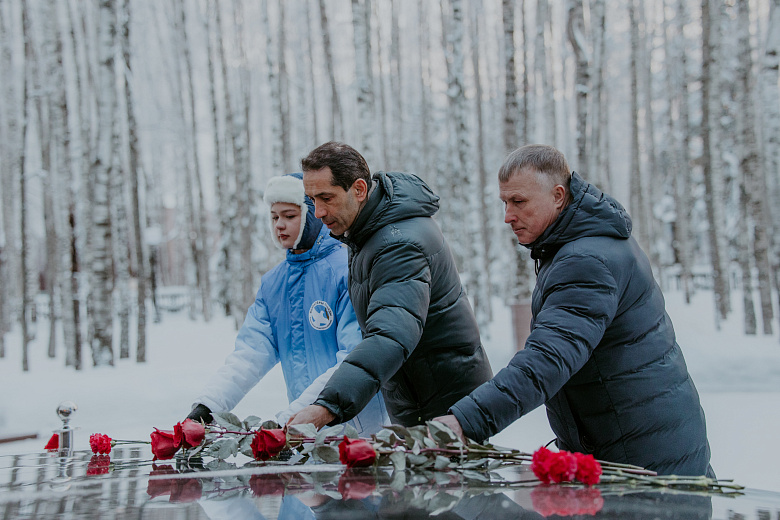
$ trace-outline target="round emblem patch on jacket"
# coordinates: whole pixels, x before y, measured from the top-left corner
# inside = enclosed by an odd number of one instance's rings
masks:
[[[329,305],[324,301],[318,300],[313,302],[308,312],[309,321],[312,327],[318,330],[325,330],[329,328],[333,322],[333,312]]]

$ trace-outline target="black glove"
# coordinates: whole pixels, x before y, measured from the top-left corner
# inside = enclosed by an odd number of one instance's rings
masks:
[[[206,406],[202,404],[198,404],[187,417],[187,419],[190,419],[196,422],[203,422],[207,424],[211,423],[213,420],[210,409]]]

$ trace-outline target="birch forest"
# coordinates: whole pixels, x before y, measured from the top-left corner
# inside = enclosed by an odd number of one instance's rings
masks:
[[[33,338],[48,340],[48,352],[78,371],[87,364],[112,365],[121,358],[147,359],[147,330],[173,308],[201,321],[228,314],[239,326],[264,273],[284,257],[272,244],[262,191],[269,177],[300,170],[300,159],[320,143],[335,139],[351,144],[365,156],[372,171],[407,171],[419,175],[442,197],[436,217],[455,254],[464,284],[482,326],[492,320],[492,305],[520,303],[528,298],[536,277],[528,255],[504,223],[496,175],[506,153],[528,142],[552,144],[565,153],[573,170],[623,203],[632,215],[635,236],[649,256],[662,289],[683,291],[687,300],[698,290],[713,292],[712,311],[721,321],[740,308],[746,334],[769,334],[780,325],[780,113],[780,0],[0,0],[0,359],[11,349],[22,349],[23,370],[30,370],[27,353]]]

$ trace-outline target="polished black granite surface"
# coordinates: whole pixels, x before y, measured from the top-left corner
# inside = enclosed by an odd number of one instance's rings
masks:
[[[182,460],[150,462],[148,448],[115,448],[109,457],[78,451],[67,457],[54,452],[0,456],[0,519],[82,519],[103,518],[164,519],[360,519],[364,518],[513,519],[567,518],[780,520],[780,493],[747,488],[739,493],[601,485],[593,487],[539,484],[526,466],[511,466],[488,474],[472,471],[455,472],[393,473],[391,468],[349,470],[338,464],[301,465],[249,463],[239,466],[225,462],[185,465]]]

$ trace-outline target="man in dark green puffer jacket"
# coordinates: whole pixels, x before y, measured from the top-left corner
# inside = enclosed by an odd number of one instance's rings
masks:
[[[381,388],[391,420],[401,425],[412,426],[446,413],[452,404],[493,376],[481,342],[475,318],[461,284],[451,251],[432,215],[438,210],[438,198],[422,180],[412,174],[380,172],[371,177],[366,161],[356,150],[342,143],[330,142],[315,149],[302,161],[305,191],[315,203],[315,216],[321,219],[334,236],[349,246],[349,293],[364,339],[343,361],[314,403],[291,418],[288,424],[313,423],[317,427],[344,422],[354,417]]]
[[[703,410],[667,314],[661,290],[654,281],[648,258],[631,235],[631,220],[622,205],[570,171],[563,154],[550,146],[528,145],[510,154],[499,172],[500,195],[506,206],[505,221],[510,224],[520,243],[528,247],[537,264],[537,280],[532,299],[532,329],[524,347],[496,377],[456,403],[442,420],[467,437],[481,442],[544,403],[560,449],[594,454],[597,459],[638,465],[665,474],[713,476]]]

